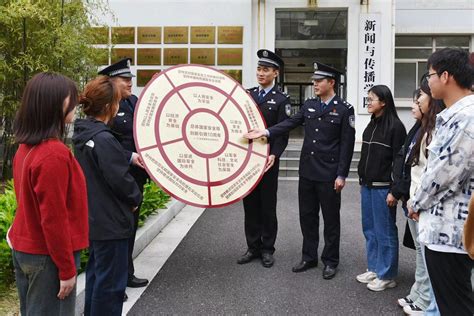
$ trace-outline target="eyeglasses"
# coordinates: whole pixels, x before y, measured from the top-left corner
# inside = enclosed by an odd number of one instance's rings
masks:
[[[435,75],[439,75],[435,72],[433,73],[427,73],[425,76],[426,79],[429,80],[431,76]]]
[[[381,101],[379,99],[375,99],[367,98],[367,103],[371,103],[375,101]]]

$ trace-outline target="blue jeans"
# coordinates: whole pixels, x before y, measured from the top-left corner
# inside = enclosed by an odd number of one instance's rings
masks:
[[[362,224],[363,231],[366,241],[368,270],[376,273],[379,279],[392,279],[396,277],[398,273],[398,233],[396,223],[396,208],[389,208],[386,203],[386,199],[389,189],[383,188],[372,188],[362,185],[361,188]]]
[[[65,299],[61,300],[56,297],[59,291],[59,279],[58,270],[56,266],[49,255],[42,255],[30,254],[13,250],[12,254],[15,271],[16,283],[19,295],[21,315],[29,316],[32,315],[75,315],[76,291],[76,285],[73,290]],[[80,251],[74,253],[76,268],[80,266]]]
[[[408,223],[410,231],[412,235],[416,249],[416,262],[415,277],[415,281],[411,288],[410,293],[408,296],[415,304],[423,310],[426,310],[430,304],[431,298],[430,296],[431,286],[428,274],[422,252],[423,247],[418,241],[418,223],[408,218]]]
[[[108,240],[104,241],[90,240],[89,253],[89,259],[86,270],[85,308],[84,313],[85,316],[104,315],[110,316],[121,315],[128,274],[128,239],[121,239],[119,240]]]

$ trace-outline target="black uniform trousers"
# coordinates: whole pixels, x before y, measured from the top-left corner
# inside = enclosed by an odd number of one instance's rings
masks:
[[[328,182],[322,182],[310,180],[301,176],[300,175],[298,191],[299,205],[300,224],[303,236],[302,260],[307,261],[318,261],[319,227],[319,211],[321,207],[324,223],[324,248],[321,257],[322,262],[326,265],[333,267],[337,267],[339,260],[340,228],[340,215],[341,193],[337,193],[334,189],[334,181]]]
[[[141,204],[140,204],[133,214],[134,216],[134,223],[133,232],[129,239],[128,246],[128,277],[131,278],[135,272],[133,260],[133,253],[135,240],[136,236],[136,232],[138,228],[139,216],[140,212]],[[147,176],[143,175],[144,171],[137,170],[138,167],[132,166],[130,170],[130,173],[134,178],[142,194],[144,190],[144,186],[147,180]]]
[[[276,210],[278,182],[279,160],[277,157],[274,164],[263,176],[260,182],[252,192],[243,199],[245,218],[244,222],[245,232],[248,250],[254,253],[269,253],[273,254],[275,250],[274,246],[277,234],[278,227]]]
[[[472,291],[471,274],[474,267],[474,260],[471,260],[467,254],[451,253],[440,252],[431,250],[425,246],[425,256],[428,273],[439,310],[441,315],[471,316],[474,315],[474,292]]]

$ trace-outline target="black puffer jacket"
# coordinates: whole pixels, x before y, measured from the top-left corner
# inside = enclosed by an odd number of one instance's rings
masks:
[[[73,140],[75,156],[79,162],[85,175],[87,184],[89,213],[90,240],[109,240],[129,238],[132,234],[134,222],[132,209],[141,203],[142,196],[134,178],[130,175],[128,162],[122,147],[106,124],[93,118],[79,119],[75,121]]]
[[[363,142],[361,152],[361,157],[358,166],[359,183],[371,187],[390,187],[392,183],[392,171],[394,159],[405,141],[406,135],[406,130],[403,124],[400,120],[393,120],[392,126],[388,130],[384,131],[386,125],[383,116],[376,118],[374,115],[363,133]]]
[[[392,195],[398,200],[403,199],[404,201],[408,201],[410,192],[411,178],[411,164],[407,163],[407,156],[411,142],[416,137],[417,133],[421,126],[421,122],[416,122],[409,132],[407,136],[404,144],[396,156],[393,165],[393,181],[392,185],[391,190]],[[412,155],[413,151],[409,154]]]

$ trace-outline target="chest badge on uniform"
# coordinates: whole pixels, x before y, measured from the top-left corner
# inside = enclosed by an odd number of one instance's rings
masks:
[[[117,116],[123,116],[126,114],[124,112],[121,112],[117,113]]]
[[[311,112],[315,112],[315,109],[311,108],[308,108],[308,111]]]
[[[291,104],[286,104],[285,107],[285,114],[288,116],[292,115],[291,114]]]
[[[269,104],[276,104],[276,102],[272,99],[266,102]]]
[[[329,115],[334,116],[339,116],[339,112],[338,114],[335,108],[331,111],[333,112],[329,112]]]
[[[334,104],[338,104],[338,101],[333,101]]]

